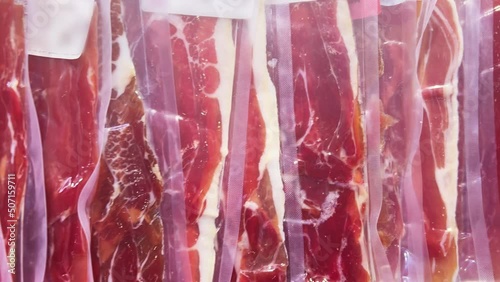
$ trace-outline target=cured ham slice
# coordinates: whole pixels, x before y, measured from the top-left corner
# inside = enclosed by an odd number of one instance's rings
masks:
[[[418,72],[424,103],[424,116],[420,141],[420,147],[423,195],[423,205],[425,217],[425,229],[432,277],[433,281],[452,281],[457,273],[457,238],[458,232],[455,215],[457,205],[458,153],[459,121],[458,109],[457,90],[458,79],[457,72],[462,60],[462,37],[455,2],[447,0],[438,0],[423,36]]]
[[[74,60],[66,60],[33,56],[29,56],[29,71],[31,86],[39,119],[43,151],[48,223],[48,256],[46,278],[51,281],[89,281],[89,252],[86,240],[77,212],[78,197],[95,168],[98,158],[97,134],[98,62],[97,19],[95,10],[83,55]]]
[[[236,253],[235,269],[231,281],[287,281],[287,271],[288,261],[285,249],[283,228],[284,208],[284,198],[283,185],[280,173],[280,153],[278,113],[276,91],[270,77],[267,67],[266,40],[266,25],[263,1],[259,8],[259,12],[254,25],[255,30],[251,30],[253,49],[250,95],[248,105],[248,121],[246,127],[246,143],[243,176],[243,195],[240,227]],[[231,204],[231,199],[226,199],[227,209],[238,208]],[[239,122],[236,115],[232,115],[233,124]],[[227,165],[239,165],[232,163],[233,159],[228,158]],[[231,142],[230,150],[238,150]],[[230,183],[224,183],[225,188]]]
[[[393,272],[397,273],[399,269],[401,250],[401,241],[403,234],[403,222],[401,204],[401,196],[402,176],[406,167],[407,153],[405,114],[404,107],[407,93],[412,93],[412,85],[413,73],[409,67],[415,51],[405,43],[407,36],[405,32],[412,30],[411,26],[416,24],[409,19],[415,4],[408,2],[399,5],[382,7],[379,19],[379,30],[381,58],[380,63],[380,96],[382,116],[381,121],[381,153],[383,193],[382,207],[378,222],[378,232],[384,247]]]
[[[367,195],[363,182],[364,146],[361,116],[358,100],[357,61],[354,38],[348,4],[344,1],[322,0],[313,2],[290,4],[291,37],[294,84],[294,102],[298,173],[300,188],[300,203],[302,212],[306,281],[368,281],[366,246],[363,235]],[[271,63],[277,56],[277,50],[270,49]]]
[[[228,19],[220,19],[204,17],[169,15],[173,64],[173,70],[179,123],[185,198],[187,242],[191,267],[191,281],[211,281],[214,274],[216,252],[215,247],[217,228],[215,220],[219,213],[218,206],[221,169],[228,151],[228,133],[235,58],[235,52],[232,34],[232,21]]]
[[[112,95],[107,114],[106,128],[109,130],[101,160],[97,188],[91,207],[92,247],[92,255],[94,259],[94,281],[163,281],[164,273],[163,238],[163,227],[159,209],[163,193],[163,184],[156,157],[149,145],[145,120],[145,109],[137,90],[135,71],[123,23],[123,10],[121,0],[111,1],[112,42]]]
[[[22,6],[16,5],[11,1],[0,1],[0,113],[0,187],[0,215],[1,236],[4,242],[5,252],[9,264],[8,269],[18,273],[20,269],[13,269],[19,262],[20,258],[17,254],[16,239],[20,236],[17,222],[22,212],[24,195],[26,186],[28,166],[27,151],[27,133],[24,101],[25,89],[22,82],[25,63],[24,27],[23,20],[24,12]],[[4,264],[5,256],[0,260],[0,264]],[[18,261],[9,261],[12,257]],[[11,275],[14,280],[16,275]]]
[[[279,189],[282,185],[279,173],[279,157],[275,155],[280,151],[273,143],[280,139],[269,140],[277,131],[268,130],[269,122],[276,122],[270,113],[263,112],[269,102],[271,91],[264,88],[272,85],[260,85],[254,84],[250,93],[249,118],[247,133],[247,142],[243,190],[243,204],[240,233],[237,251],[235,273],[231,281],[286,281],[287,257],[284,244],[283,225],[284,192]],[[254,82],[258,80],[255,72]]]

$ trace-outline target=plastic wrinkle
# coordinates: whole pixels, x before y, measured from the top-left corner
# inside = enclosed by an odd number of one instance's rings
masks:
[[[492,189],[489,187],[499,187],[498,178],[498,151],[497,151],[499,139],[494,136],[499,134],[498,129],[495,128],[495,123],[498,123],[498,118],[495,118],[495,104],[498,98],[498,94],[495,90],[494,74],[495,54],[499,52],[494,49],[494,23],[499,19],[488,12],[498,9],[495,5],[493,0],[481,0],[481,11],[484,11],[481,19],[480,34],[481,49],[480,56],[480,68],[478,97],[479,101],[478,110],[480,117],[480,130],[479,145],[481,150],[480,154],[482,163],[483,189],[482,189],[484,204],[482,211],[486,217],[487,233],[489,236],[491,258],[493,275],[498,279],[499,269],[497,260],[498,256],[498,245],[492,244],[492,240],[495,236],[492,230],[498,231],[500,221],[497,216],[493,218],[488,218],[491,211],[495,210],[496,215],[500,206],[498,189]]]
[[[28,114],[28,133],[29,137],[28,142],[29,166],[25,200],[25,207],[31,207],[24,210],[21,235],[21,260],[22,264],[21,275],[21,281],[27,281],[40,282],[44,281],[44,274],[46,266],[47,254],[47,213],[45,193],[45,182],[43,164],[43,155],[39,124],[33,99],[29,86],[28,72],[25,76],[26,86],[26,111]]]
[[[111,95],[111,47],[107,43],[111,42],[110,0],[98,0],[97,2],[99,17],[100,49],[99,66],[100,64],[98,114],[98,141],[97,143],[99,156],[94,170],[81,192],[78,201],[78,217],[82,227],[83,232],[85,236],[87,249],[90,250],[91,234],[89,216],[87,208],[90,203],[98,178],[99,171],[102,153],[107,134],[105,129],[106,115]],[[89,266],[87,276],[90,282],[94,281],[94,277],[92,271],[92,266],[90,251],[87,262]]]
[[[481,170],[481,162],[479,138],[479,81],[479,59],[480,37],[481,29],[480,22],[481,18],[480,9],[480,2],[474,1],[468,1],[465,5],[465,19],[463,23],[464,37],[464,42],[469,45],[465,50],[463,63],[464,77],[464,94],[465,98],[464,107],[464,136],[465,172],[466,176],[468,213],[472,231],[472,236],[479,279],[481,281],[494,281],[490,251],[488,241],[488,237],[484,213]]]
[[[422,130],[423,114],[423,101],[417,75],[416,63],[410,67],[414,70],[413,87],[412,94],[406,102],[405,109],[411,109],[406,122],[408,133],[405,140],[408,140],[406,169],[402,178],[402,198],[403,216],[406,228],[404,241],[407,249],[405,251],[405,269],[402,275],[403,281],[429,281],[430,277],[425,277],[426,262],[428,261],[428,257],[424,227],[424,223],[422,197],[421,169],[420,164],[419,141]],[[415,63],[418,59],[422,42],[423,32],[428,24],[434,8],[436,0],[422,1],[421,15],[414,20],[417,22],[417,33],[416,42],[409,42],[410,46],[416,45],[415,54]],[[415,11],[417,11],[417,7],[415,3]]]
[[[417,49],[416,55],[418,59],[424,33],[425,30],[431,18],[433,12],[436,5],[437,0],[423,0],[420,9],[421,10],[420,14],[417,14],[417,39],[418,37],[417,44]]]
[[[297,282],[305,281],[304,250],[304,244],[302,212],[299,201],[301,188],[298,174],[297,159],[297,153],[295,141],[295,126],[293,72],[291,42],[290,13],[290,8],[288,4],[267,7],[268,22],[276,25],[274,34],[272,33],[276,37],[278,49],[278,85],[279,111],[281,134],[282,170],[285,194],[285,226],[289,259],[290,281]]]
[[[403,276],[403,281],[430,281],[425,272],[428,255],[425,247],[426,241],[424,234],[424,223],[421,192],[422,190],[422,182],[415,179],[421,179],[420,162],[420,153],[415,151],[417,149],[411,149],[413,154],[411,158],[413,162],[410,161],[404,177],[402,189],[403,193],[402,197],[404,210],[406,227],[405,231],[407,235],[407,251],[405,255],[406,272]],[[413,147],[418,148],[418,142],[412,142]],[[414,140],[418,140],[418,135],[416,135]],[[417,188],[420,193],[415,193]]]
[[[369,195],[369,211],[368,228],[369,238],[372,255],[374,278],[381,281],[395,281],[387,256],[384,246],[382,244],[378,231],[378,221],[382,208],[383,194],[381,156],[381,134],[380,111],[379,82],[378,77],[371,79],[372,74],[378,74],[379,68],[379,51],[378,44],[374,44],[366,37],[371,37],[378,38],[378,29],[373,33],[369,28],[372,26],[378,26],[378,17],[362,18],[359,27],[361,30],[363,45],[357,48],[363,50],[362,54],[358,54],[360,61],[363,60],[360,71],[361,81],[360,89],[364,96],[366,105],[365,110],[365,121],[367,156],[367,163],[366,161]]]
[[[249,31],[251,30],[250,24],[254,24],[254,21],[238,21],[237,26],[237,38],[236,42],[237,50],[237,58],[235,78],[235,85],[233,107],[239,110],[233,112],[231,117],[232,123],[230,126],[230,148],[243,148],[240,150],[234,149],[229,152],[229,168],[227,172],[228,186],[226,199],[230,199],[224,209],[224,229],[222,250],[217,281],[222,282],[231,281],[234,267],[241,219],[241,209],[243,198],[243,188],[245,157],[245,152],[247,136],[247,132],[246,128],[248,120],[249,98],[251,83],[251,67],[252,49]]]

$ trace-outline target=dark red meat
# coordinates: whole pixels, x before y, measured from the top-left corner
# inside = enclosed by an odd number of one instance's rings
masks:
[[[397,273],[399,269],[401,250],[400,244],[403,234],[403,222],[401,206],[401,196],[402,176],[406,167],[407,160],[406,155],[408,142],[404,139],[407,134],[405,123],[407,111],[404,110],[405,102],[413,91],[412,86],[413,73],[410,68],[414,52],[414,47],[406,45],[407,33],[415,23],[410,20],[414,5],[409,2],[399,5],[382,7],[382,11],[379,17],[379,31],[381,55],[380,66],[380,92],[382,116],[381,121],[381,160],[383,167],[383,202],[378,224],[379,235],[387,253],[393,272]]]
[[[455,215],[458,196],[457,188],[458,174],[458,145],[459,129],[457,73],[462,57],[462,44],[461,29],[458,22],[457,9],[453,1],[445,0],[438,0],[431,17],[429,24],[424,32],[419,62],[419,77],[424,103],[424,117],[420,142],[420,149],[423,192],[423,204],[425,219],[425,228],[428,250],[433,281],[451,281],[457,275],[457,238],[458,232]]]
[[[268,141],[266,145],[266,135],[271,125],[266,123],[262,115],[264,101],[259,101],[257,95],[260,95],[260,99],[270,99],[265,97],[273,92],[257,93],[257,89],[252,86],[250,94],[247,133],[246,154],[244,168],[243,199],[240,234],[237,252],[236,270],[231,281],[286,281],[287,259],[282,233],[282,220],[276,210],[275,206],[285,204],[275,202],[275,197],[279,198],[279,195],[272,195],[281,191],[272,190],[276,183],[272,183],[270,174],[279,174],[278,167],[270,168],[268,163],[274,160],[266,160],[265,151],[268,156],[270,152],[266,146],[271,146]],[[260,169],[261,162],[267,163],[262,173]]]
[[[357,62],[354,41],[347,3],[340,1],[323,0],[314,2],[290,4],[291,22],[292,57],[293,61],[296,133],[298,160],[298,171],[300,182],[304,238],[306,281],[368,281],[367,261],[363,231],[366,195],[363,184],[364,145],[360,111],[357,94]]]
[[[211,194],[218,194],[219,175],[223,158],[223,152],[227,150],[223,145],[223,127],[227,124],[223,119],[221,111],[221,105],[225,96],[231,93],[221,93],[221,89],[227,89],[227,78],[222,77],[219,68],[222,64],[221,55],[230,58],[235,54],[221,54],[220,50],[216,50],[217,40],[227,40],[227,44],[232,44],[230,29],[223,33],[217,31],[216,26],[221,25],[232,26],[229,20],[204,17],[184,16],[171,16],[170,21],[173,64],[178,116],[179,114],[180,136],[183,170],[185,181],[184,185],[185,193],[187,244],[190,249],[189,254],[191,265],[191,274],[193,281],[209,281],[213,275],[215,251],[213,245],[215,241],[215,218],[216,214],[212,214],[214,201],[207,207],[207,195],[211,189]],[[213,233],[203,234],[200,228],[200,220],[208,220]],[[205,249],[199,242],[210,242]],[[229,81],[232,86],[232,76]],[[210,212],[206,213],[208,208]]]
[[[27,139],[25,105],[25,89],[23,81],[23,76],[25,65],[25,50],[23,17],[24,13],[22,6],[16,5],[11,1],[0,1],[0,123],[0,186],[0,224],[2,228],[0,236],[3,236],[6,245],[1,247],[5,247],[6,256],[17,257],[15,265],[19,265],[20,258],[15,244],[20,235],[17,220],[21,217],[23,200],[26,187],[28,162],[27,155]]]
[[[91,24],[85,49],[80,58],[73,60],[56,59],[33,56],[29,56],[29,69],[31,85],[40,124],[41,135],[43,150],[48,222],[48,259],[46,277],[52,281],[88,281],[87,274],[89,270],[88,260],[89,256],[88,243],[83,232],[77,213],[77,207],[79,195],[96,167],[98,156],[97,136],[98,64],[97,13],[94,10],[94,17]]]
[[[145,110],[136,88],[135,72],[123,24],[123,12],[121,0],[113,0],[111,4],[112,40],[112,57],[113,61],[112,70],[115,74],[127,74],[123,76],[115,75],[112,80],[113,89],[107,115],[106,126],[109,130],[101,160],[99,178],[91,208],[92,240],[92,248],[94,263],[94,281],[107,281],[111,279],[117,281],[162,281],[164,273],[163,238],[163,227],[159,212],[159,208],[163,193],[163,184],[156,158],[148,142],[145,120]]]

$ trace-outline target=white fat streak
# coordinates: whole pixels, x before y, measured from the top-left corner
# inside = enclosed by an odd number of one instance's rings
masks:
[[[220,85],[214,95],[218,100],[221,113],[222,139],[221,154],[224,159],[228,153],[229,127],[231,110],[234,76],[234,72],[236,57],[236,49],[232,37],[232,21],[228,19],[219,19],[215,28],[215,46],[218,60],[218,64],[217,68],[220,76]]]
[[[107,204],[111,205],[114,200],[120,195],[121,191],[120,186],[120,182],[116,181],[114,181],[113,186],[113,193],[110,198],[110,202]]]
[[[17,42],[18,36],[16,33],[17,30],[16,25],[14,22],[11,26],[10,31],[9,29],[10,34],[9,38],[10,42],[10,46],[13,47],[14,50],[18,50],[18,46]]]
[[[329,192],[324,201],[321,208],[321,215],[319,220],[319,224],[327,221],[330,217],[334,215],[338,202],[338,200],[340,196],[338,191],[332,191],[334,192]]]
[[[449,123],[449,127],[444,131],[445,155],[445,163],[444,167],[435,169],[435,175],[436,181],[445,209],[447,220],[446,224],[448,233],[449,231],[455,239],[458,234],[455,215],[458,197],[458,192],[457,188],[458,182],[458,140],[459,136],[458,113],[458,101],[455,93],[455,87],[446,86],[442,88],[446,96],[453,96],[448,99],[446,107]]]
[[[11,154],[11,158],[10,162],[14,164],[15,152],[17,145],[17,141],[15,137],[15,133],[11,117],[8,113],[7,115],[8,121],[8,127],[12,137],[10,150]],[[15,76],[17,72],[13,71],[12,76],[7,83],[7,87],[11,88],[15,92],[17,97],[21,98],[19,90],[19,79]],[[17,43],[16,39],[18,38],[16,34],[17,29],[14,23],[10,29],[10,37],[9,35],[10,44],[13,49],[17,49]],[[12,68],[15,69],[15,67]]]
[[[456,46],[455,55],[454,59],[450,64],[447,75],[447,81],[451,81],[451,87],[447,87],[443,89],[445,97],[449,97],[447,106],[449,126],[445,132],[445,143],[450,145],[445,147],[445,168],[436,170],[436,177],[440,193],[445,204],[447,215],[447,221],[448,231],[451,232],[455,242],[458,234],[455,215],[458,197],[457,183],[458,181],[458,163],[459,119],[458,108],[459,108],[457,95],[458,91],[458,77],[457,73],[463,58],[463,39],[456,6],[454,1],[447,1],[452,8],[453,14],[451,21],[445,18],[441,11],[436,8],[435,14],[442,19],[449,31],[457,30],[455,41],[449,43],[451,47]]]
[[[244,250],[250,248],[250,245],[248,237],[248,233],[246,229],[245,229],[241,235],[240,239],[237,245],[238,245],[236,253],[236,258],[242,258],[242,250]],[[241,268],[241,259],[236,259],[234,267],[235,267],[236,273],[239,273]],[[236,282],[240,282],[240,275],[237,275],[237,279]]]
[[[359,79],[358,59],[357,55],[353,29],[352,22],[349,11],[349,6],[347,1],[338,1],[337,12],[337,26],[341,34],[341,36],[344,41],[345,46],[347,50],[350,63],[350,78],[353,95],[354,99],[359,100],[356,102],[361,103],[360,99],[358,77]],[[367,202],[368,198],[368,193],[366,192],[365,185],[359,186],[359,193],[356,198],[357,202],[359,208]]]
[[[259,208],[258,204],[252,201],[247,201],[246,203],[245,201],[244,207],[247,209],[249,209],[253,211],[257,211]]]
[[[310,96],[309,89],[307,86],[305,89],[305,96],[307,99],[307,104],[310,113],[308,121],[308,126],[303,136],[297,140],[296,145],[297,147],[301,146],[305,139],[309,134],[313,127],[314,123],[315,115],[315,111],[310,102]],[[297,74],[297,77],[301,77],[303,81],[304,85],[308,85],[306,69],[305,65],[304,68],[300,69]]]
[[[144,271],[143,271],[146,266],[147,268],[147,265],[145,264],[149,263],[149,258],[151,254],[150,252],[149,252],[144,260],[140,263],[139,270],[136,277],[137,281],[146,281],[146,279],[142,275]],[[140,262],[139,257],[138,257],[137,261]]]
[[[114,269],[114,263],[115,263],[118,252],[118,247],[114,252],[112,258],[110,262],[110,268],[109,268],[110,270]],[[109,275],[108,278],[108,282],[113,282],[113,275]]]
[[[152,166],[152,171],[154,175],[156,175],[158,179],[162,179],[162,178],[160,170],[158,163],[155,163],[153,167]]]
[[[62,212],[59,216],[59,218],[60,222],[64,222],[70,215],[70,209],[66,209],[66,210]]]
[[[112,83],[113,89],[117,92],[118,96],[122,95],[125,92],[126,88],[130,82],[135,76],[135,70],[132,59],[128,41],[125,35],[123,34],[116,38],[115,43],[119,44],[119,56],[117,60],[113,62],[116,67],[112,74]]]
[[[217,233],[217,228],[215,222],[219,212],[218,207],[219,184],[222,162],[217,168],[212,182],[206,196],[206,206],[201,216],[198,221],[199,233],[199,239],[193,247],[198,251],[200,258],[199,270],[200,272],[200,281],[211,281],[213,276],[215,264],[215,244]]]
[[[97,88],[96,86],[97,80],[95,79],[93,79],[96,73],[96,70],[93,68],[91,67],[87,69],[87,80],[89,84],[91,89],[95,89]]]
[[[284,218],[285,197],[280,167],[280,133],[278,116],[277,93],[269,74],[267,67],[267,55],[266,50],[267,46],[266,37],[266,26],[264,1],[260,0],[259,11],[256,19],[255,28],[251,33],[254,36],[253,41],[253,59],[252,64],[256,94],[266,131],[265,148],[259,163],[260,178],[262,177],[265,170],[267,169],[270,179],[272,190],[273,202],[277,215],[279,231],[282,238],[284,238],[283,224]]]
[[[11,158],[10,162],[13,164],[15,162],[15,158],[16,154],[15,153],[17,146],[17,141],[15,137],[15,132],[13,127],[11,115],[8,114],[7,117],[8,121],[7,123],[10,133],[11,137],[10,152]]]
[[[337,26],[338,27],[347,50],[350,62],[350,78],[354,99],[361,99],[359,93],[358,72],[359,74],[358,65],[358,60],[356,51],[356,47],[352,22],[349,11],[349,6],[347,1],[337,1],[338,5],[336,10]],[[361,212],[361,207],[367,203],[368,199],[368,195],[365,183],[361,185],[352,183],[358,187],[356,195],[356,200],[360,214]],[[368,250],[364,232],[362,232],[359,241],[362,252],[362,264],[365,270],[369,273],[368,254]],[[361,218],[363,218],[364,214],[361,214]]]
[[[215,220],[218,215],[218,206],[220,195],[220,191],[221,173],[225,159],[228,153],[229,127],[232,98],[234,74],[234,69],[236,57],[236,52],[232,36],[232,21],[228,19],[218,19],[214,30],[215,47],[218,64],[215,66],[219,73],[220,79],[220,84],[218,88],[212,96],[218,100],[221,115],[222,137],[221,153],[222,159],[216,170],[206,197],[206,207],[198,222],[200,234],[197,243],[194,247],[198,251],[203,262],[199,264],[200,278],[200,282],[208,282],[212,281],[215,265],[216,252],[215,251],[215,243],[217,231]],[[173,17],[176,21],[178,31],[182,31],[182,24],[179,22],[180,18]],[[175,34],[181,38],[182,32]]]
[[[350,62],[349,69],[350,67],[350,76],[352,89],[354,98],[358,98],[359,87],[358,78],[358,59],[357,55],[353,29],[351,16],[350,18],[348,1],[341,0],[337,1],[338,5],[336,10],[337,26],[339,30],[347,50]]]
[[[342,256],[343,252],[347,246],[347,238],[343,237],[345,238],[342,238],[341,243],[339,254],[337,261],[337,265],[338,269],[343,269],[342,262]],[[343,282],[347,281],[347,280],[343,272],[341,270],[340,275],[340,281]]]

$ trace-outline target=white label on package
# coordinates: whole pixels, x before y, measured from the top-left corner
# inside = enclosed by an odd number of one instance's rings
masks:
[[[80,57],[84,49],[86,43],[95,5],[94,0],[29,0],[27,7],[27,48],[29,54],[44,57],[64,59],[76,59]]]
[[[393,6],[401,4],[407,1],[405,0],[380,0],[380,4],[383,6]]]
[[[253,14],[253,10],[255,6],[255,0],[142,0],[141,5],[143,10],[147,12],[166,13],[184,15],[199,16],[237,19],[249,19]]]
[[[288,4],[302,2],[311,2],[316,0],[266,0],[266,4],[269,5],[273,5]]]

